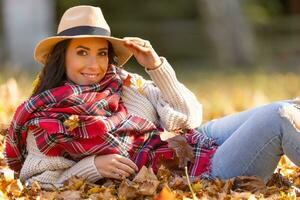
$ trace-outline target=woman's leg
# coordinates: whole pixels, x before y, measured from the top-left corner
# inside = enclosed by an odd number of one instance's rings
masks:
[[[296,165],[300,166],[300,133],[299,129],[300,115],[300,110],[293,104],[296,102],[289,101],[279,102],[260,107],[251,112],[240,121],[238,126],[236,126],[234,131],[230,134],[226,133],[228,136],[216,152],[212,161],[212,176],[225,179],[237,176],[246,175],[254,175],[262,177],[266,182],[274,171],[277,165],[281,155],[286,154]],[[223,127],[226,131],[226,125],[225,120],[221,123],[224,125],[211,124],[209,130],[212,136],[216,135],[215,130],[222,132],[219,128]],[[229,127],[232,125],[226,123]]]
[[[225,140],[226,140],[243,124],[254,114],[261,109],[264,109],[264,107],[269,105],[265,105],[258,107],[254,108],[241,112],[233,114],[217,119],[208,122],[204,124],[198,128],[199,131],[205,134],[209,137],[215,139],[218,145],[219,145],[223,144]]]

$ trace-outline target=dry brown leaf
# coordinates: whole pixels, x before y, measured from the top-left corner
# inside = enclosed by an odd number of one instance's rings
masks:
[[[284,187],[290,187],[291,185],[291,184],[288,179],[283,176],[279,173],[274,173],[269,180],[266,185],[266,186],[271,187],[271,186],[275,186],[279,188]]]
[[[171,189],[178,190],[183,190],[183,191],[188,189],[188,183],[186,177],[180,176],[175,175],[175,176],[170,179],[168,183],[168,184]]]
[[[56,191],[42,191],[40,195],[41,200],[53,200],[57,198],[58,194]]]
[[[160,166],[166,166],[164,167],[171,171],[183,175],[183,171],[182,168],[179,168],[179,159],[178,157],[174,157],[176,158],[169,160],[171,159],[166,159],[162,156],[158,158],[157,165],[160,169]]]
[[[121,199],[133,199],[137,197],[138,195],[137,193],[138,185],[129,180],[125,179],[124,179],[120,185],[118,191],[118,197]]]
[[[225,183],[223,187],[222,188],[222,192],[227,193],[225,194],[229,194],[234,184],[234,179],[228,179],[230,180],[225,180]]]
[[[116,200],[117,198],[116,196],[112,194],[110,190],[106,189],[108,190],[102,191],[104,192],[99,193],[97,197],[98,197],[97,200]],[[90,197],[97,194],[93,194],[88,198],[93,199]]]
[[[171,171],[163,165],[160,165],[159,169],[158,170],[157,175],[158,179],[164,182],[167,182],[171,176]]]
[[[265,183],[260,178],[253,176],[239,176],[235,178],[234,177],[234,182],[232,190],[236,190],[244,192],[249,192],[254,193],[258,192],[265,193],[267,188],[266,187]]]
[[[151,196],[156,194],[156,190],[160,182],[158,180],[155,174],[153,173],[152,168],[146,168],[144,165],[142,168],[133,180],[134,181],[130,181],[126,179],[124,179],[119,187],[118,194],[119,198],[132,199],[138,196],[142,195],[147,196]]]
[[[168,147],[174,150],[178,159],[179,159],[179,168],[184,168],[186,165],[187,167],[188,162],[193,162],[194,158],[193,148],[189,145],[184,137],[180,135],[177,135],[173,137],[168,139],[167,138],[168,146]]]
[[[134,177],[133,182],[142,182],[148,180],[156,180],[156,181],[158,180],[156,176],[153,172],[152,168],[148,168],[144,166],[143,166],[136,176]]]
[[[60,192],[56,197],[56,199],[71,200],[78,200],[82,199],[80,195],[80,191],[68,190],[66,191]]]
[[[32,187],[28,188],[26,186],[25,191],[26,195],[33,197],[34,196],[39,196],[41,192],[42,189],[41,188],[40,184],[36,181],[34,181],[31,186]]]

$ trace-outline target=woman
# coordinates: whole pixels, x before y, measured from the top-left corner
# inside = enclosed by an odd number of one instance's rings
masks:
[[[38,181],[45,187],[61,186],[63,182],[73,175],[79,176],[93,182],[105,177],[119,179],[130,176],[144,165],[152,165],[156,171],[158,159],[174,159],[174,153],[159,137],[160,130],[192,129],[199,126],[201,122],[201,106],[193,94],[177,80],[175,73],[165,58],[158,56],[149,42],[138,38],[130,38],[120,39],[110,36],[110,29],[103,16],[100,8],[89,6],[76,6],[66,11],[61,19],[56,36],[44,39],[37,45],[34,54],[36,60],[44,66],[37,85],[31,98],[18,107],[6,139],[6,161],[11,168],[20,173],[20,180],[29,182]],[[129,73],[121,68],[131,56],[133,55],[150,76],[153,81],[148,81],[136,74]],[[207,162],[199,162],[202,166],[190,165],[190,170],[196,175],[208,170]],[[199,153],[201,144],[192,144],[203,138],[191,133],[186,137]],[[196,155],[195,160],[206,159],[202,154],[201,158]]]
[[[35,50],[35,59],[45,65],[41,74],[39,83],[32,97],[18,108],[14,117],[7,140],[5,152],[8,165],[20,174],[21,180],[31,182],[37,180],[45,187],[61,186],[63,182],[73,175],[85,178],[93,183],[104,177],[118,179],[129,176],[145,165],[151,165],[156,172],[159,160],[173,160],[176,154],[160,138],[160,131],[165,130],[172,131],[183,130],[185,139],[193,148],[195,159],[188,163],[190,176],[209,176],[213,178],[229,178],[241,175],[258,175],[266,181],[274,171],[281,155],[285,154],[299,166],[300,136],[299,132],[300,120],[299,103],[295,101],[284,101],[271,104],[209,122],[200,127],[202,111],[201,106],[193,94],[177,80],[175,73],[164,57],[158,56],[148,41],[137,38],[118,39],[110,36],[110,31],[99,8],[88,6],[77,6],[66,11],[59,24],[57,36],[47,38],[39,43]],[[129,73],[120,67],[130,58],[132,53],[150,76],[153,81],[147,81],[138,75]]]

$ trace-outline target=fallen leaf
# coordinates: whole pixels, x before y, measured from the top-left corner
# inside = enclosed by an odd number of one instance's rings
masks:
[[[131,79],[132,77],[129,73],[126,78],[126,79],[123,80],[123,84],[124,86],[129,87],[131,86]]]
[[[164,187],[161,191],[154,199],[155,200],[176,200],[176,195],[172,192],[171,192],[169,188]]]
[[[92,194],[89,196],[88,200],[117,200],[117,197],[111,194],[109,191],[106,191],[104,192]]]
[[[41,200],[53,200],[57,198],[58,194],[56,191],[42,191],[40,195]]]
[[[177,156],[172,159],[166,159],[162,156],[158,158],[157,165],[160,169],[161,166],[166,166],[164,167],[173,172],[174,172],[183,174],[183,170],[180,168],[179,167],[179,158]]]
[[[10,168],[2,168],[4,169],[0,169],[0,175],[4,177],[5,181],[10,181],[14,180],[14,171],[9,169]]]
[[[24,188],[22,184],[19,179],[15,180],[12,180],[10,184],[7,186],[6,191],[6,192],[11,194],[12,196],[16,197],[20,197],[22,193],[23,188]]]
[[[178,135],[173,132],[168,131],[164,131],[160,133],[160,138],[162,141],[166,141],[171,138],[176,137],[174,136]]]
[[[139,172],[133,180],[133,182],[137,183],[138,185],[138,189],[137,193],[141,195],[154,195],[156,192],[156,190],[160,182],[158,180],[151,167],[147,168],[144,165]]]
[[[266,186],[264,182],[259,178],[254,176],[239,176],[235,178],[234,177],[234,181],[232,190],[236,190],[245,192],[249,192],[254,193],[259,192],[264,193],[266,190]]]
[[[133,182],[142,182],[146,180],[156,180],[156,181],[158,180],[156,176],[153,172],[152,168],[148,168],[144,166],[143,166],[136,176],[134,177]]]
[[[87,193],[88,195],[96,193],[99,193],[105,190],[104,188],[98,187],[93,187],[91,188],[87,191]]]
[[[72,176],[71,178],[67,180],[64,184],[64,187],[70,190],[79,190],[85,183],[86,182],[82,179],[75,177],[77,176]]]
[[[80,195],[80,191],[68,190],[66,191],[64,191],[60,193],[56,196],[56,199],[71,200],[77,200],[82,199]]]
[[[77,115],[71,115],[70,117],[63,122],[64,126],[66,127],[68,131],[72,131],[73,130],[79,126],[79,116]]]
[[[178,159],[179,159],[179,168],[184,168],[186,165],[187,167],[188,162],[193,162],[194,158],[193,148],[189,145],[184,137],[180,135],[176,135],[176,136],[170,138],[166,140],[168,143],[168,147],[174,150]]]
[[[138,91],[140,94],[144,94],[142,86],[143,80],[142,82],[142,78],[138,78],[136,81],[136,86],[138,90]]]
[[[118,194],[119,198],[132,199],[136,198],[138,196],[142,196],[140,195],[147,196],[151,196],[156,194],[156,190],[160,182],[158,180],[155,174],[153,173],[152,168],[146,168],[144,165],[139,172],[133,180],[133,181],[128,180],[124,179],[119,187]]]
[[[157,175],[158,179],[164,181],[162,182],[167,182],[171,176],[171,171],[163,165],[160,165],[159,169],[158,170]]]
[[[168,184],[170,187],[171,188],[175,190],[187,190],[188,188],[188,183],[186,177],[176,175],[170,179],[168,183]]]
[[[137,191],[138,185],[137,185],[131,181],[126,179],[124,179],[120,185],[118,191],[118,197],[121,199],[133,199],[137,197],[138,195]]]
[[[202,190],[203,186],[201,182],[195,182],[197,183],[192,183],[191,186],[194,192],[198,192]]]

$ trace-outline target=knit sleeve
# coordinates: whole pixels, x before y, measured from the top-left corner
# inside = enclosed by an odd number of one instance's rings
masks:
[[[60,177],[59,176],[58,182],[63,182],[68,179],[72,176],[76,175],[77,176],[85,179],[88,181],[93,183],[97,181],[102,178],[103,178],[101,174],[98,171],[94,163],[95,155],[91,155],[93,156],[89,156],[81,160],[77,163],[63,172]]]
[[[37,147],[34,137],[30,132],[27,137],[27,146],[28,154],[26,158],[20,173],[20,179],[25,182],[25,181],[30,184],[34,182],[34,181],[38,181],[44,189],[50,189],[54,187],[61,187],[65,181],[69,179],[71,176],[75,175],[88,181],[89,182],[95,182],[102,178],[97,169],[94,163],[95,156],[93,155],[85,158],[76,163],[77,162],[58,156],[52,156],[54,157],[47,156],[41,153]]]
[[[147,97],[156,108],[158,114],[160,118],[160,121],[164,128],[168,130],[185,129],[185,128],[189,129],[194,128],[200,126],[202,119],[202,105],[198,101],[194,94],[181,83],[177,79],[175,72],[171,66],[165,58],[161,57],[162,61],[162,65],[158,68],[153,70],[145,70],[151,77],[152,81],[145,81],[145,84],[143,86],[143,90]]]

